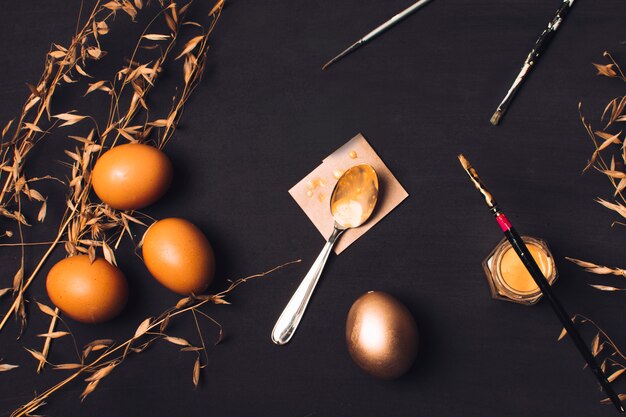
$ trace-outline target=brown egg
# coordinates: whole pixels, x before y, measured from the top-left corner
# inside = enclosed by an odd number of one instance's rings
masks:
[[[46,284],[47,292],[52,302],[65,314],[75,320],[87,323],[95,323],[107,321],[118,315],[125,307],[128,296],[128,288],[126,278],[120,270],[102,258],[98,258],[92,263],[87,255],[78,255],[61,260],[52,267],[48,274]]]
[[[370,374],[378,378],[391,379],[399,377],[408,371],[415,359],[418,347],[418,334],[415,320],[407,308],[398,300],[384,292],[370,291],[356,300],[349,311],[346,326],[346,340],[350,355],[357,365]]]
[[[92,177],[93,189],[101,200],[117,210],[135,210],[143,208],[157,201],[167,190],[172,180],[172,166],[167,156],[161,151],[155,147],[143,144],[123,144],[115,147],[101,155],[94,167]]]
[[[199,294],[205,291],[212,281],[215,273],[215,259],[211,245],[202,231],[189,221],[178,218],[168,218],[156,222],[148,229],[144,237],[142,251],[145,264],[152,276],[169,289],[181,295]]]

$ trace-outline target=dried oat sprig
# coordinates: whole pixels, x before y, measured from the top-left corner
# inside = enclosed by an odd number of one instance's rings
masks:
[[[611,100],[606,106],[600,118],[601,122],[606,120],[603,130],[594,130],[591,125],[585,119],[582,113],[582,103],[578,105],[579,117],[595,149],[588,163],[583,172],[592,167],[603,174],[610,182],[614,190],[614,202],[599,198],[597,202],[622,217],[626,219],[626,199],[623,194],[626,187],[626,146],[622,132],[613,130],[617,123],[626,122],[626,96],[618,96]],[[626,357],[616,344],[595,322],[584,316],[578,314],[571,318],[573,322],[585,323],[589,324],[595,328],[595,335],[591,342],[591,351],[594,356],[601,361],[601,370],[607,374],[608,382],[613,382],[626,372]],[[626,270],[614,267],[609,267],[573,258],[565,258],[591,273],[602,275],[611,275],[626,278]],[[603,56],[609,59],[609,64],[593,64],[598,71],[597,75],[613,78],[626,82],[626,78],[623,71],[610,53],[604,52]],[[592,288],[607,292],[617,292],[626,291],[626,288],[596,284],[589,284]],[[626,400],[626,394],[619,394],[619,400]],[[610,404],[611,400],[607,397],[601,403]],[[563,330],[558,339],[561,340],[567,332]],[[605,154],[610,154],[610,163],[605,158]],[[623,221],[612,223],[624,225]]]
[[[626,270],[620,268],[616,268],[608,267],[568,257],[566,259],[583,268],[588,272],[600,275],[615,275],[626,279]],[[626,291],[626,288],[622,288],[611,286],[602,285],[596,284],[588,284],[594,288],[603,291],[613,292],[618,291]]]
[[[28,179],[23,170],[24,163],[28,154],[40,140],[44,139],[55,128],[75,124],[86,117],[70,112],[53,115],[51,113],[51,101],[59,85],[75,83],[79,77],[90,77],[86,70],[88,61],[100,59],[106,52],[101,49],[99,38],[109,33],[109,24],[119,10],[123,11],[134,19],[137,13],[137,8],[143,6],[141,1],[136,2],[134,6],[126,1],[113,0],[104,4],[100,1],[96,2],[83,25],[77,24],[77,30],[68,48],[54,43],[46,56],[42,75],[36,85],[27,84],[30,93],[18,117],[8,122],[2,131],[0,143],[0,215],[16,221],[18,229],[22,252],[19,268],[13,279],[14,302],[0,323],[0,330],[4,327],[9,315],[15,312],[21,322],[20,333],[26,324],[25,301],[24,292],[29,285],[24,273],[24,245],[22,226],[29,226],[26,218],[22,213],[22,195],[41,204],[37,218],[42,222],[46,216],[46,198],[32,187],[33,182],[50,177]],[[2,235],[9,236],[13,234],[7,231]],[[44,115],[48,118],[47,126],[42,126],[46,122]],[[17,206],[16,210],[10,206]]]
[[[626,198],[623,193],[626,188],[626,146],[622,130],[612,131],[613,126],[618,123],[626,122],[626,96],[618,96],[610,101],[605,108],[600,119],[607,122],[602,130],[594,130],[591,125],[582,114],[582,104],[579,102],[579,117],[595,148],[590,160],[583,171],[593,168],[603,174],[609,181],[614,190],[615,201],[610,201],[600,198],[595,200],[600,204],[618,214],[621,218],[626,219]],[[622,70],[611,54],[605,51],[603,56],[609,59],[610,63],[606,64],[593,64],[598,71],[597,75],[613,78],[626,82],[626,78]],[[592,273],[601,274],[625,275],[623,269],[598,265],[588,262],[567,258]],[[622,288],[610,286],[592,284],[591,286],[599,290],[613,292],[622,290]],[[623,225],[623,221],[612,223]],[[606,153],[611,161],[607,163]]]
[[[613,382],[626,372],[626,356],[604,330],[603,330],[592,320],[580,314],[575,314],[572,318],[572,322],[591,325],[594,329],[595,334],[591,342],[591,349],[593,356],[601,362],[601,369],[607,376],[608,382]],[[566,336],[567,332],[564,328],[558,338],[558,342]],[[604,404],[611,404],[611,400],[608,397],[600,402]],[[619,394],[619,400],[626,400],[626,394]]]
[[[175,3],[161,4],[162,9],[147,26],[126,65],[116,73],[115,78],[109,81],[102,80],[92,84],[87,90],[86,94],[99,90],[106,91],[111,98],[110,112],[104,128],[92,130],[86,137],[69,136],[83,145],[65,153],[71,158],[70,169],[68,207],[57,238],[50,247],[53,247],[63,240],[66,252],[70,255],[81,253],[87,254],[94,260],[97,247],[102,249],[105,259],[115,264],[114,252],[125,233],[132,238],[129,222],[146,225],[132,213],[117,211],[102,203],[90,201],[92,164],[106,146],[112,147],[121,139],[133,142],[146,141],[153,129],[166,131],[162,138],[170,138],[176,127],[176,122],[182,114],[182,109],[201,77],[210,34],[213,30],[222,10],[223,1],[219,0],[210,13],[211,21],[206,31],[188,41],[179,57],[185,56],[183,92],[173,103],[166,123],[131,125],[141,112],[148,114],[149,110],[145,100],[175,45],[183,25],[203,27],[195,22],[184,21],[184,16],[191,3],[179,8]],[[23,293],[30,285],[39,268],[20,287],[19,294],[0,324],[1,331],[11,313],[17,312],[25,325],[25,314],[19,309],[23,304]],[[166,41],[165,45],[158,49],[158,56],[144,63],[137,62],[137,55],[146,42]],[[169,34],[148,33],[150,26],[162,15],[170,30]],[[67,125],[76,123],[88,117],[71,112],[56,116]],[[123,109],[124,94],[130,94],[127,107]],[[164,145],[164,141],[159,141],[160,148]],[[46,252],[44,259],[51,253]]]
[[[232,281],[225,290],[211,295],[192,296],[183,298],[173,307],[168,309],[156,318],[150,317],[142,321],[129,339],[122,343],[115,345],[112,340],[97,340],[87,344],[77,363],[55,365],[55,369],[72,370],[72,374],[12,412],[11,417],[19,417],[26,416],[43,406],[48,398],[77,378],[89,375],[85,379],[87,385],[81,395],[81,401],[94,391],[102,380],[125,361],[130,354],[138,354],[157,341],[162,340],[181,347],[181,350],[195,352],[206,351],[206,347],[193,346],[189,341],[183,338],[168,335],[166,331],[170,321],[183,315],[199,313],[210,317],[199,309],[207,304],[230,304],[224,298],[240,285],[253,279],[264,277],[290,265],[300,262],[296,260],[274,267],[267,271]],[[192,372],[192,382],[195,387],[199,383],[201,364],[198,356],[195,361]],[[97,351],[101,351],[100,355],[90,361],[87,360],[90,354]],[[37,352],[29,351],[36,359],[41,359]],[[221,328],[218,343],[221,338]]]

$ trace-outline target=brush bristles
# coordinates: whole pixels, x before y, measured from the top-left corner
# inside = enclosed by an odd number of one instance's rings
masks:
[[[502,116],[502,112],[500,110],[496,110],[496,111],[492,116],[490,120],[491,124],[495,126],[498,125]]]
[[[458,157],[459,160],[462,166],[465,170],[468,170],[471,166],[469,162],[465,157],[463,154],[459,154]]]

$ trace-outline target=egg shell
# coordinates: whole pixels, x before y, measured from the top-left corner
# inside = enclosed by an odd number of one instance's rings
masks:
[[[92,178],[93,189],[99,198],[113,208],[121,210],[135,210],[143,208],[155,202],[165,194],[172,180],[172,166],[170,161],[164,153],[155,147],[143,144],[126,144],[116,146],[100,156],[93,169]]]
[[[365,294],[356,300],[349,311],[346,324],[346,340],[349,353],[356,364],[369,374],[382,379],[393,379],[399,377],[408,371],[416,358],[418,347],[418,332],[415,320],[405,305],[387,293],[376,291],[372,291]]]
[[[178,218],[168,218],[156,222],[148,229],[144,237],[142,251],[145,264],[151,275],[167,288],[181,295],[199,294],[205,291],[212,281],[215,273],[215,259],[213,250],[208,240],[201,230],[192,223],[186,220]]]
[[[46,287],[49,298],[61,311],[74,320],[86,323],[95,323],[102,322],[112,319],[122,311],[126,304],[128,296],[128,287],[126,279],[120,269],[101,258],[96,258],[92,263],[87,255],[78,255],[61,260],[52,267],[47,276]]]

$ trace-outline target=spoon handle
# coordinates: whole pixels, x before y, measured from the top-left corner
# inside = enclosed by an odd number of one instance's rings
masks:
[[[281,314],[274,327],[271,336],[272,340],[275,344],[282,345],[286,344],[291,338],[300,322],[317,283],[320,277],[331,250],[339,236],[346,230],[335,227],[332,234],[325,245],[310,269],[298,287],[294,294]]]

